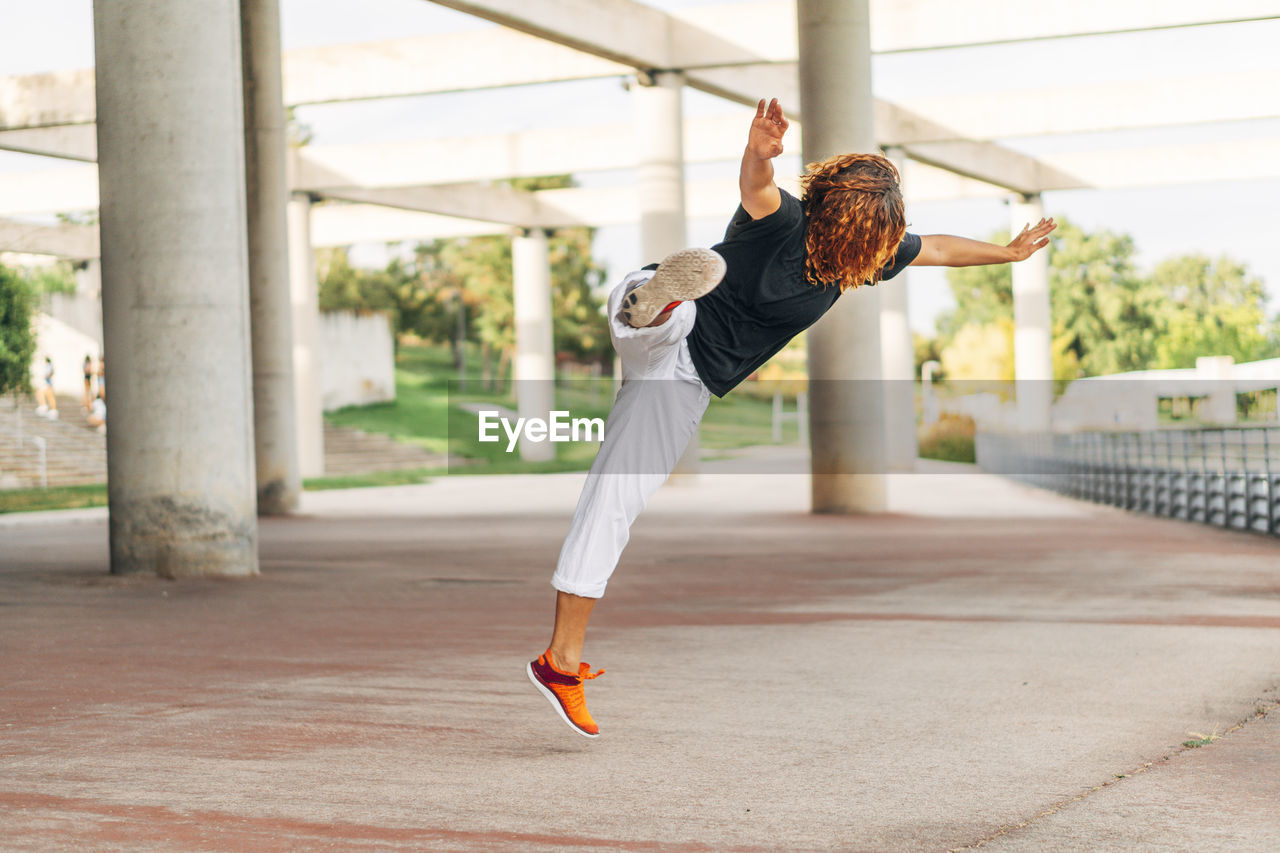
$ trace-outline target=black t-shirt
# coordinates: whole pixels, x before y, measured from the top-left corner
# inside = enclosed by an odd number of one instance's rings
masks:
[[[810,284],[805,277],[805,218],[803,202],[781,189],[781,207],[770,215],[755,221],[739,206],[721,243],[711,247],[726,260],[726,276],[716,289],[698,300],[696,322],[687,340],[696,371],[711,392],[723,397],[833,306],[841,291],[835,284],[823,287]],[[913,261],[921,249],[921,237],[906,232],[891,264],[883,270],[882,281],[892,278]]]

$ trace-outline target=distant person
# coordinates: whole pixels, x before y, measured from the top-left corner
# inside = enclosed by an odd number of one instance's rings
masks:
[[[99,433],[105,434],[106,430],[106,404],[103,396],[99,395],[93,399],[91,409],[87,419],[89,425],[96,428]]]
[[[739,176],[741,203],[715,250],[687,249],[625,277],[612,291],[607,305],[611,339],[623,363],[623,381],[605,426],[605,436],[588,476],[551,581],[557,593],[552,643],[526,670],[529,678],[573,731],[594,738],[599,730],[585,705],[583,681],[600,675],[580,660],[588,621],[629,539],[629,527],[679,460],[714,394],[724,396],[827,311],[844,292],[888,280],[910,265],[958,267],[1019,262],[1045,246],[1055,225],[1051,219],[1024,228],[1007,246],[952,236],[908,234],[897,169],[880,154],[842,154],[808,166],[800,200],[775,186],[772,159],[780,154],[788,124],[777,102],[760,101],[750,129]],[[654,674],[678,680],[675,672]]]
[[[98,360],[97,371],[98,383],[97,396],[102,397],[105,402],[106,397],[105,372],[105,355],[101,355]]]
[[[83,379],[84,385],[83,389],[82,404],[83,408],[87,409],[91,408],[94,397],[93,388],[93,384],[95,377],[92,355],[86,354],[83,364]]]
[[[37,414],[46,417],[51,420],[57,420],[59,416],[56,397],[53,387],[54,368],[50,357],[46,356],[42,383],[37,390]]]

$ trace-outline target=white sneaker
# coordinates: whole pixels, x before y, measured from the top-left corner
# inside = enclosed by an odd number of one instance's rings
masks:
[[[622,300],[622,316],[629,325],[638,328],[646,326],[661,314],[683,301],[695,300],[707,294],[717,286],[725,275],[726,265],[722,257],[714,251],[697,248],[675,252],[663,260],[651,279],[632,290]]]
[[[36,414],[40,415],[44,415],[48,411],[48,407],[44,404],[40,404],[36,410]]]
[[[59,414],[58,410],[54,409],[48,412],[47,417],[50,421],[55,421],[59,419]]]

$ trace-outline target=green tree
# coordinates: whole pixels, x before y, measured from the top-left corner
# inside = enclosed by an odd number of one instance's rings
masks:
[[[29,390],[31,362],[35,351],[36,341],[32,326],[32,319],[35,308],[35,299],[29,284],[15,271],[0,264],[0,393],[26,394]]]
[[[399,320],[396,296],[396,282],[391,267],[381,270],[362,269],[351,265],[347,248],[320,249],[317,253],[317,271],[319,282],[319,306],[322,311],[386,311],[391,313],[398,327]]]
[[[1212,259],[1195,253],[1167,259],[1155,267],[1149,280],[1158,299],[1158,329],[1153,366],[1160,368],[1192,368],[1199,356],[1231,355],[1238,363],[1279,356],[1280,323],[1266,315],[1266,291],[1261,279],[1250,275],[1245,265],[1226,257]]]
[[[970,322],[961,327],[946,347],[941,350],[940,359],[948,380],[1012,381],[1014,377],[1013,322],[1011,318],[1000,318],[988,323]]]
[[[352,266],[345,249],[331,249],[317,254],[321,310],[387,310],[394,315],[397,332],[411,333],[426,340],[454,345],[455,361],[460,362],[459,337],[481,344],[487,374],[503,375],[513,354],[515,340],[511,238],[502,235],[434,240],[416,245],[411,259],[393,259],[384,270],[364,270]],[[593,228],[558,228],[548,237],[552,284],[553,332],[556,349],[580,360],[604,359],[610,348],[607,326],[596,291],[603,282],[604,270],[591,256]],[[511,181],[516,188],[528,191],[559,188],[572,185],[567,175]]]
[[[568,228],[555,231],[550,240],[549,254],[552,271],[554,339],[558,350],[572,355],[581,362],[603,360],[611,351],[607,320],[602,311],[602,303],[594,294],[604,285],[606,270],[592,258],[591,250],[594,231],[588,228]]]
[[[936,321],[938,332],[938,349],[942,350],[948,347],[960,331],[967,326],[983,327],[1005,319],[1013,319],[1012,278],[1009,264],[966,267],[949,269],[946,274],[956,307],[939,315]],[[1008,231],[997,231],[987,238],[990,242],[1004,244],[1010,240]],[[1051,245],[1047,251],[1054,251]]]
[[[1159,294],[1136,272],[1133,260],[1135,249],[1131,236],[1104,231],[1088,233],[1067,220],[1060,220],[1049,248],[1051,306],[1055,378],[1068,379],[1080,375],[1096,375],[1146,367],[1155,355]],[[1012,272],[1009,264],[949,269],[948,280],[958,307],[939,318],[939,335],[943,351],[951,347],[961,330],[969,326],[981,329],[999,328],[1013,319]],[[989,239],[1002,244],[1010,239],[1007,232],[998,232]],[[990,350],[996,339],[994,332],[987,332],[985,350]]]
[[[512,257],[512,242],[508,236],[485,236],[462,240],[451,240],[440,248],[441,262],[466,295],[465,303],[473,307],[471,327],[475,338],[481,345],[484,374],[491,379],[495,377],[493,358],[497,358],[496,377],[502,378],[513,355],[515,342]]]
[[[1060,225],[1050,259],[1051,308],[1054,322],[1053,336],[1063,355],[1070,353],[1085,375],[1099,375],[1147,368],[1151,362],[1157,333],[1155,315],[1159,300],[1147,281],[1137,273],[1133,260],[1136,248],[1130,236],[1104,230],[1088,233],[1068,222]]]
[[[450,241],[436,241],[415,246],[413,260],[403,266],[397,292],[401,320],[400,329],[432,342],[449,341],[453,349],[455,364],[462,367],[461,343],[474,338],[474,319],[476,299],[467,292],[461,277],[447,265],[443,254]]]

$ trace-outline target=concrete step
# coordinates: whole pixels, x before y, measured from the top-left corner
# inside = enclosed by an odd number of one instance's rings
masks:
[[[432,452],[415,445],[399,442],[385,435],[368,433],[349,427],[342,427],[325,423],[325,471],[327,475],[336,475],[440,467],[446,464],[445,455]]]
[[[60,418],[52,421],[38,413],[33,401],[22,401],[16,410],[11,403],[0,403],[0,488],[23,488],[38,487],[41,483],[40,453],[33,439],[39,437],[45,441],[46,475],[50,487],[104,482],[106,478],[106,437],[87,424],[86,415],[77,398],[59,394],[57,398]],[[21,424],[19,428],[19,410],[21,414]]]

